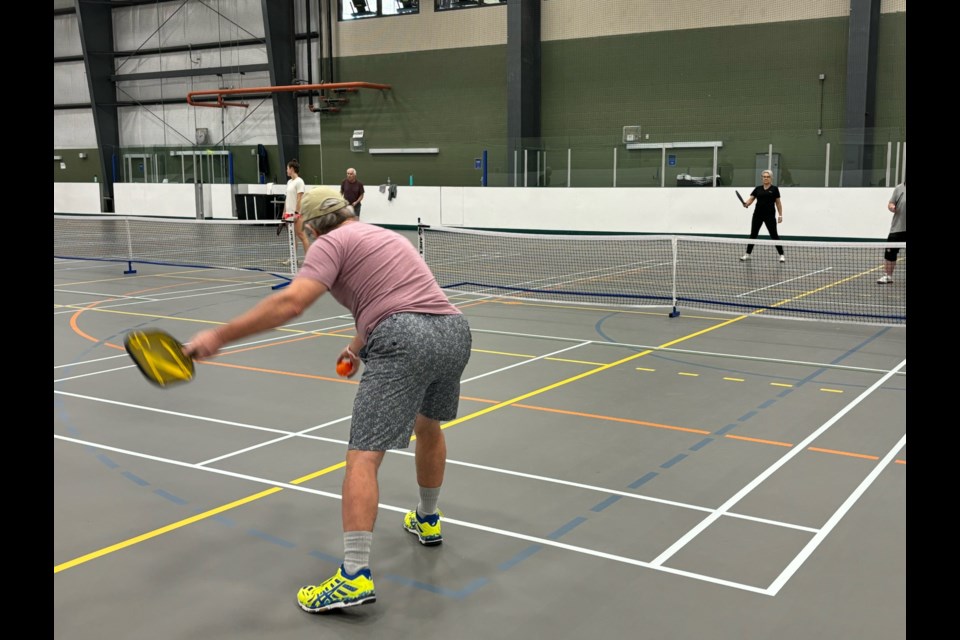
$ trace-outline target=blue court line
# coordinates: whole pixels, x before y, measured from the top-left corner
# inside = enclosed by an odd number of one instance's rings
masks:
[[[295,543],[272,535],[256,529],[247,529],[247,533],[252,536],[273,544],[286,548],[293,548],[297,546]]]
[[[600,513],[599,512],[605,509],[621,499],[622,499],[622,496],[616,495],[612,495],[598,504],[591,507],[591,511]]]
[[[414,581],[395,577],[398,582],[417,588],[423,588],[437,594],[449,597],[462,598],[486,584],[487,579],[479,579],[461,591],[453,591]],[[540,545],[532,545],[499,565],[498,569],[505,571],[511,569],[544,548]],[[585,517],[577,517],[550,534],[548,538],[556,540],[587,520]],[[592,507],[591,511],[599,513],[619,500],[622,496],[610,496]],[[860,349],[874,339],[880,336],[886,329],[879,333],[836,359],[832,364],[837,364]],[[657,472],[649,472],[628,486],[633,490],[658,476]],[[661,465],[661,468],[669,468],[687,458],[687,454],[679,454]],[[715,438],[707,437],[688,448],[693,451],[697,451],[713,442]],[[799,385],[812,380],[827,370],[821,368],[800,381]],[[722,435],[736,428],[737,424],[731,423],[717,430],[715,435]],[[744,422],[760,413],[755,410],[745,414],[738,419],[739,422]],[[601,325],[605,319],[618,314],[614,313],[600,320],[596,326],[597,333],[609,340],[602,332]],[[763,409],[773,405],[777,399],[769,399],[760,404],[759,408]],[[796,389],[792,388],[783,390],[777,394],[777,398],[784,397]]]
[[[649,472],[643,476],[629,485],[628,486],[629,488],[634,489],[638,488],[658,475],[658,472]]]
[[[462,589],[455,590],[392,574],[386,574],[383,579],[403,585],[454,599],[465,598],[488,583],[490,579],[480,578],[472,581]],[[542,545],[531,545],[497,567],[504,572],[519,564],[542,549]],[[248,534],[286,548],[296,548],[295,543],[249,528]],[[579,516],[547,536],[551,539],[558,539],[587,520],[585,517]],[[830,364],[837,364],[886,332],[887,328],[838,357]],[[619,500],[621,496],[610,496],[593,507],[590,511],[599,512]],[[308,554],[336,565],[341,564],[341,559],[313,550]],[[649,472],[628,486],[635,489],[656,477],[659,473]],[[688,457],[686,454],[679,454],[662,464],[660,468],[669,468]],[[822,367],[798,382],[799,386],[814,379],[827,370]],[[155,493],[182,505],[185,501],[162,490],[157,489]],[[713,442],[714,438],[705,438],[688,449],[696,451]],[[601,326],[604,320],[618,314],[614,312],[597,322],[596,329],[599,335],[612,342],[602,331]],[[114,468],[119,466],[105,455],[97,454],[98,458],[109,467]],[[714,433],[720,435],[734,429],[737,424],[729,424]],[[752,410],[737,420],[743,422],[758,414]],[[213,518],[232,527],[232,520],[218,516]],[[139,483],[139,478],[124,471],[124,476]],[[768,400],[758,406],[765,408],[771,406],[775,400]],[[783,397],[795,389],[785,389],[777,395]]]
[[[730,423],[714,432],[717,435],[723,435],[730,431],[734,429],[738,425]]]
[[[681,453],[666,462],[662,463],[659,467],[666,469],[671,467],[688,457],[687,454]]]
[[[519,554],[509,561],[500,565],[500,569],[509,569],[543,548],[535,544]],[[850,355],[860,350],[864,346],[884,333],[888,328],[884,329],[839,357],[832,364],[837,364]],[[565,525],[549,536],[553,539],[557,539],[587,519],[580,517]],[[757,407],[764,410],[775,404],[776,399],[784,397],[796,389],[790,388],[779,392],[776,397],[766,400]],[[615,312],[601,318],[595,325],[596,332],[607,341],[616,342],[603,332],[602,324],[609,318],[619,314]],[[590,511],[599,512],[615,502],[620,496],[611,496],[592,507]],[[650,472],[629,485],[630,489],[635,489],[656,477],[657,472]],[[688,457],[682,453],[661,464],[661,468],[670,468]],[[698,451],[714,441],[714,438],[707,437],[688,448],[692,451]],[[814,379],[828,369],[821,368],[801,380],[797,386]],[[717,430],[714,435],[722,435],[737,427],[737,423],[731,423]],[[739,423],[746,422],[758,414],[758,410],[753,410],[738,418]]]
[[[342,562],[342,558],[338,558],[324,553],[316,550],[311,550],[308,555],[330,563],[338,565]]]
[[[488,578],[477,578],[459,590],[455,590],[408,578],[394,575],[384,575],[384,579],[409,587],[418,589],[453,599],[465,598],[489,582]],[[297,544],[256,529],[248,529],[246,533],[260,540],[288,549],[296,548]],[[308,555],[339,567],[343,559],[313,549]],[[185,506],[189,502],[162,489],[154,489],[153,493],[180,506]],[[149,486],[149,482],[128,471],[120,471],[121,476],[140,486]],[[111,469],[117,469],[121,466],[105,454],[95,452],[95,458]],[[231,519],[219,514],[210,518],[225,526],[233,527],[236,523]],[[518,563],[541,548],[537,545],[526,552],[515,557],[513,563]],[[571,528],[580,522],[575,522],[567,526]],[[568,530],[561,530],[560,536]]]
[[[96,455],[97,459],[106,466],[111,469],[117,469],[120,465],[104,454],[100,453]]]
[[[520,552],[508,560],[498,565],[499,569],[504,571],[518,564],[543,548],[543,546],[538,544],[534,544]]]
[[[558,539],[567,533],[587,520],[586,518],[578,516],[555,531],[547,535],[547,538],[554,540]]]
[[[489,582],[488,578],[479,578],[470,582],[463,589],[455,590],[438,586],[394,574],[387,574],[382,577],[389,581],[405,586],[430,592],[435,594],[454,599],[462,599],[468,596]]]
[[[188,505],[188,501],[187,501],[164,490],[160,489],[155,489],[154,493],[180,506]]]
[[[121,475],[141,486],[146,486],[150,483],[132,473],[128,471],[122,471]]]
[[[706,437],[697,443],[688,448],[692,451],[697,451],[701,448],[709,444],[714,441],[714,438]]]

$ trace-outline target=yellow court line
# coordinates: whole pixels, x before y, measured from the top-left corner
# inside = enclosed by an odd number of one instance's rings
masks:
[[[140,535],[58,565],[53,568],[55,573],[62,571],[177,529],[273,494],[283,489],[272,488],[177,522]],[[538,395],[634,360],[654,352],[657,349],[649,349],[644,351],[596,368],[485,408],[444,424],[441,428],[446,429]],[[740,316],[663,344],[657,348],[668,347],[728,325],[747,316]],[[344,467],[345,461],[292,481],[291,484],[299,484],[313,478],[321,476]]]
[[[445,429],[508,406],[577,381],[639,358],[659,350],[705,334],[743,319],[748,316],[738,316],[715,325],[662,344],[655,348],[646,350],[607,364],[601,365],[594,369],[587,371],[513,398],[506,400],[463,417],[445,423],[441,428]]]
[[[577,364],[595,366],[600,366],[604,363],[599,362],[587,361],[572,359],[558,358],[551,357],[547,358],[543,358],[544,361],[561,362]]]
[[[104,548],[55,566],[54,574],[73,567],[144,541],[208,518],[259,499],[277,492],[282,489],[274,487],[266,490],[179,521]]]
[[[281,486],[271,488],[193,516],[140,535],[63,563],[54,566],[54,574],[122,549],[194,523],[217,515],[224,512],[276,493],[282,490]],[[298,485],[309,480],[326,474],[344,467],[346,463],[344,461],[289,482]]]
[[[727,326],[763,311],[762,309],[746,315],[734,317],[712,326],[662,344],[655,348],[646,350],[565,379],[499,403],[441,425],[441,429],[446,429],[519,402],[640,358],[661,349],[669,347]],[[54,571],[56,573],[168,532],[243,505],[283,490],[275,487],[194,516],[127,540],[55,566]],[[341,462],[290,482],[298,484],[329,473],[344,467],[346,463]],[[835,285],[826,285],[815,290],[778,303],[783,304]],[[837,283],[847,281],[850,277]],[[176,319],[185,320],[181,317]]]

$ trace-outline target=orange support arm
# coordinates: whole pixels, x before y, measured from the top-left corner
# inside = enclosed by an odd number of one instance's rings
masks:
[[[383,91],[391,89],[391,85],[365,82],[342,82],[338,83],[306,84],[244,88],[228,89],[218,89],[188,92],[187,97],[187,103],[192,106],[222,108],[232,106],[247,107],[248,103],[240,102],[226,102],[223,96],[234,95],[268,94],[280,92],[293,92],[302,91],[348,89],[375,89]],[[198,96],[217,96],[216,101],[209,101],[195,102],[194,98]]]

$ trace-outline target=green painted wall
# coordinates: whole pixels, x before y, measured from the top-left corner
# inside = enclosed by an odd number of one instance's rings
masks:
[[[755,185],[757,154],[765,154],[772,143],[781,160],[781,185],[823,186],[827,144],[830,143],[830,186],[839,186],[843,139],[848,19],[826,19],[546,42],[542,45],[542,141],[528,141],[530,170],[534,170],[538,148],[551,170],[550,187],[566,186],[568,148],[572,156],[572,186],[612,186],[616,148],[616,186],[660,186],[661,150],[627,151],[622,143],[622,127],[640,124],[644,142],[722,141],[718,163],[723,184]],[[370,187],[387,181],[402,184],[459,186],[480,185],[481,173],[473,167],[485,148],[489,153],[489,185],[512,185],[506,135],[506,46],[492,46],[338,59],[336,78],[392,84],[392,91],[358,90],[338,114],[314,114],[320,121],[322,145],[300,145],[301,176],[309,183],[339,184],[347,167],[355,167],[361,180]],[[906,140],[906,15],[882,14],[879,24],[878,74],[873,184],[883,184],[887,143]],[[675,186],[677,172],[708,176],[713,166],[712,149],[678,149],[665,172],[665,186]],[[367,148],[440,147],[440,154],[424,156],[372,155],[349,150],[353,130],[364,129]],[[256,161],[249,146],[234,147],[236,182],[257,182]],[[97,166],[94,149],[86,162],[67,162],[68,170],[55,169],[55,181],[91,180]],[[274,146],[268,148],[274,182],[285,182],[285,163]]]
[[[100,158],[98,149],[68,149],[62,150],[54,149],[53,155],[62,159],[53,161],[53,170],[54,182],[93,182],[95,176],[100,180]],[[81,153],[88,155],[85,159],[78,158]],[[65,168],[60,168],[62,163]]]
[[[542,140],[528,144],[545,150],[553,187],[566,185],[567,149],[571,149],[573,186],[612,186],[615,148],[618,186],[660,186],[661,151],[627,151],[622,145],[622,126],[641,125],[645,142],[722,141],[718,162],[724,184],[755,185],[757,154],[766,154],[771,143],[780,155],[782,183],[798,186],[823,186],[827,147],[830,142],[831,187],[839,185],[844,120],[848,19],[831,19],[642,34],[543,43],[542,50]],[[486,147],[490,153],[490,185],[513,184],[506,172],[509,151],[506,146],[505,46],[355,58],[339,61],[339,77],[391,83],[395,88],[383,96],[364,91],[339,114],[323,116],[324,167],[355,165],[367,182],[402,181],[411,173],[418,185],[474,185],[480,182],[472,163]],[[880,18],[874,167],[874,183],[883,184],[887,141],[905,141],[905,14],[885,14]],[[347,151],[352,129],[365,129],[369,147],[441,147],[437,157],[374,157]],[[665,185],[675,186],[677,173],[709,175],[713,163],[712,150],[687,149],[674,151],[676,165],[667,167]],[[529,155],[531,170],[536,157]]]
[[[369,185],[384,183],[389,178],[393,183],[408,184],[411,175],[416,185],[480,185],[480,172],[474,169],[474,158],[480,157],[485,145],[493,143],[502,145],[506,135],[506,47],[479,47],[443,51],[417,52],[346,59],[338,61],[337,78],[392,84],[393,89],[384,92],[359,90],[339,114],[321,115],[322,121],[324,176],[328,182],[340,183],[348,166],[356,167],[360,180]],[[364,129],[367,148],[441,148],[438,155],[375,156],[350,151],[350,141],[354,129]]]

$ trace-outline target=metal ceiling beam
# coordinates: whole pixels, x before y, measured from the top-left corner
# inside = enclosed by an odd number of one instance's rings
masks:
[[[541,130],[541,0],[516,0],[507,5],[507,124],[508,148],[520,151],[525,147],[540,147]],[[513,167],[515,154],[511,153],[509,161],[512,173],[516,176],[523,165],[523,153],[516,154],[518,167]]]
[[[215,50],[225,48],[235,48],[245,46],[252,46],[263,45],[266,41],[262,38],[247,39],[216,42],[169,46],[157,48],[113,52],[115,56],[124,58],[142,56],[154,56],[160,54],[179,53],[209,50]]]
[[[842,177],[844,187],[870,186],[874,155],[873,143],[876,118],[876,92],[878,45],[878,31],[881,0],[850,0],[850,10],[846,77],[844,159]]]
[[[75,6],[94,122],[97,146],[100,151],[100,181],[102,209],[106,212],[113,212],[113,156],[119,152],[119,122],[115,87],[110,78],[114,71],[112,9],[111,4],[92,0],[75,0]]]
[[[292,0],[261,0],[271,86],[293,85],[298,75],[296,70],[294,9]],[[279,155],[284,166],[289,161],[299,157],[299,123],[296,97],[291,92],[277,92],[272,95]]]
[[[267,64],[254,64],[229,67],[214,67],[153,72],[137,73],[114,75],[109,78],[113,81],[117,82],[167,78],[194,77],[205,76],[239,74],[250,72],[266,71],[270,68]]]

